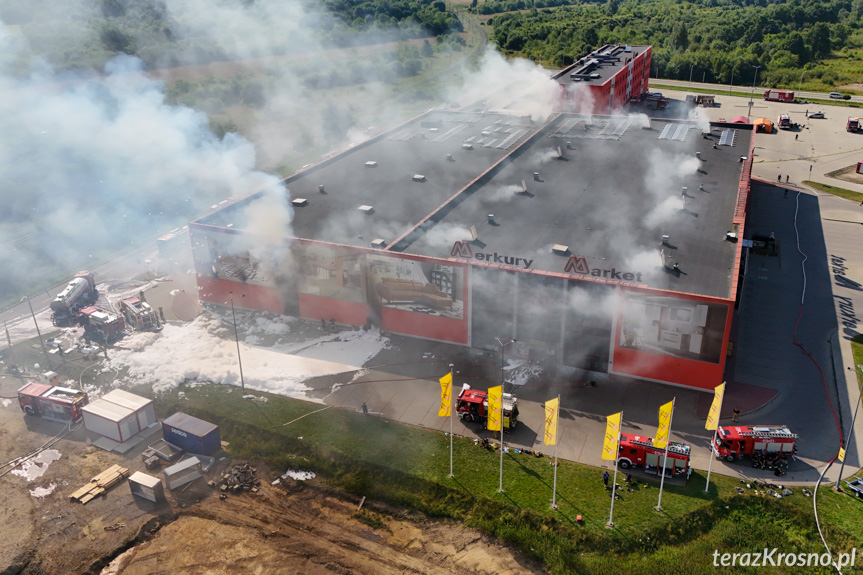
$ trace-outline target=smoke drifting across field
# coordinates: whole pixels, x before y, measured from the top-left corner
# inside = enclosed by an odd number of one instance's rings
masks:
[[[156,237],[188,221],[228,196],[240,196],[277,185],[277,178],[258,170],[261,151],[234,133],[220,139],[211,133],[206,114],[185,106],[166,104],[166,86],[145,74],[139,59],[122,55],[111,60],[102,73],[55,71],[36,55],[19,28],[4,25],[0,11],[0,107],[4,137],[0,143],[0,167],[7,183],[1,190],[0,237],[0,267],[8,272],[0,280],[0,299],[13,300],[51,281],[59,281],[119,248],[151,244]],[[331,17],[322,12],[309,13],[300,2],[214,2],[169,0],[159,5],[176,44],[193,37],[212,47],[210,52],[234,59],[263,59],[305,53],[311,63],[328,48],[315,34],[332,27]],[[366,137],[368,127],[357,122],[350,100],[337,107],[320,105],[320,92],[288,74],[274,75],[274,81],[260,85],[260,122],[253,134],[270,155],[312,144],[344,147],[351,139]],[[498,93],[515,83],[534,94],[532,116],[544,116],[556,86],[542,69],[528,62],[508,62],[490,50],[475,71],[452,75],[459,101]],[[94,35],[89,22],[105,15],[92,3],[74,0],[64,4],[66,38],[83,38]],[[266,195],[271,204],[255,209],[271,233],[273,225],[290,235],[290,210],[284,193]],[[37,19],[23,5],[1,5],[18,23]],[[373,82],[359,87],[367,100],[380,100]],[[404,118],[397,106],[389,111],[391,125]],[[374,42],[374,32],[364,31],[356,43]],[[351,38],[341,34],[340,45],[351,45]],[[392,40],[382,34],[378,41]]]

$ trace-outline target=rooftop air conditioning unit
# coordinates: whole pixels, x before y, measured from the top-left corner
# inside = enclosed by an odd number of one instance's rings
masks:
[[[462,148],[466,150],[472,150],[473,148],[472,144],[468,143],[464,143],[463,145],[462,143]]]
[[[426,180],[425,176],[420,174],[416,174],[412,176],[412,180],[416,182],[422,182]]]
[[[552,245],[552,253],[559,255],[565,255],[569,253],[569,248],[567,245],[557,244]]]
[[[367,168],[373,168],[377,167],[378,164],[377,161],[368,161],[364,163]]]
[[[295,207],[300,207],[308,205],[308,200],[305,198],[296,198],[291,201],[291,205]]]
[[[373,206],[366,205],[362,205],[357,209],[367,215],[370,215],[374,213],[374,209]]]
[[[384,239],[383,239],[377,238],[379,239],[374,239],[371,243],[371,247],[378,249],[383,249],[386,245],[386,243]]]

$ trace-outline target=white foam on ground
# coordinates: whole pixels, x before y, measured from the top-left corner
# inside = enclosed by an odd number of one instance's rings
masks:
[[[53,493],[56,488],[56,484],[52,483],[45,487],[39,487],[29,490],[32,497],[39,498],[43,498]]]
[[[312,479],[316,477],[316,473],[309,471],[303,471],[289,470],[280,477],[280,479],[288,479],[288,478],[296,480],[301,481]]]
[[[203,314],[186,325],[167,324],[161,332],[135,334],[123,340],[121,349],[112,351],[106,367],[119,370],[128,368],[128,382],[149,384],[157,392],[171,389],[185,382],[209,382],[232,385],[241,385],[236,345],[230,329],[216,318]],[[350,331],[315,342],[304,342],[302,350],[283,345],[270,348],[258,347],[239,342],[245,385],[247,389],[305,398],[306,387],[302,382],[310,378],[354,371],[388,345],[388,339],[381,337],[377,330],[369,331]],[[263,322],[264,329],[277,331],[279,322]]]
[[[47,471],[48,467],[52,462],[60,459],[61,455],[59,451],[52,449],[48,449],[43,451],[34,457],[26,461],[10,473],[24,478],[29,482],[42,476]]]

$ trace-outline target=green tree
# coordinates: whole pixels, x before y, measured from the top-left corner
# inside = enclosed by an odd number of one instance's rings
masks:
[[[830,30],[826,23],[822,22],[818,22],[810,29],[809,38],[809,44],[811,52],[815,58],[823,58],[829,56],[831,52],[831,47]]]
[[[675,24],[671,34],[671,43],[672,47],[682,51],[684,51],[689,47],[689,43],[687,27],[685,23],[679,22]]]

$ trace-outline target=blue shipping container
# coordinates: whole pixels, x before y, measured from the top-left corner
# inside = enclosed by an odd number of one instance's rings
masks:
[[[221,444],[218,426],[178,411],[163,421],[162,426],[164,439],[170,443],[184,450],[195,454],[210,455],[221,449]]]

